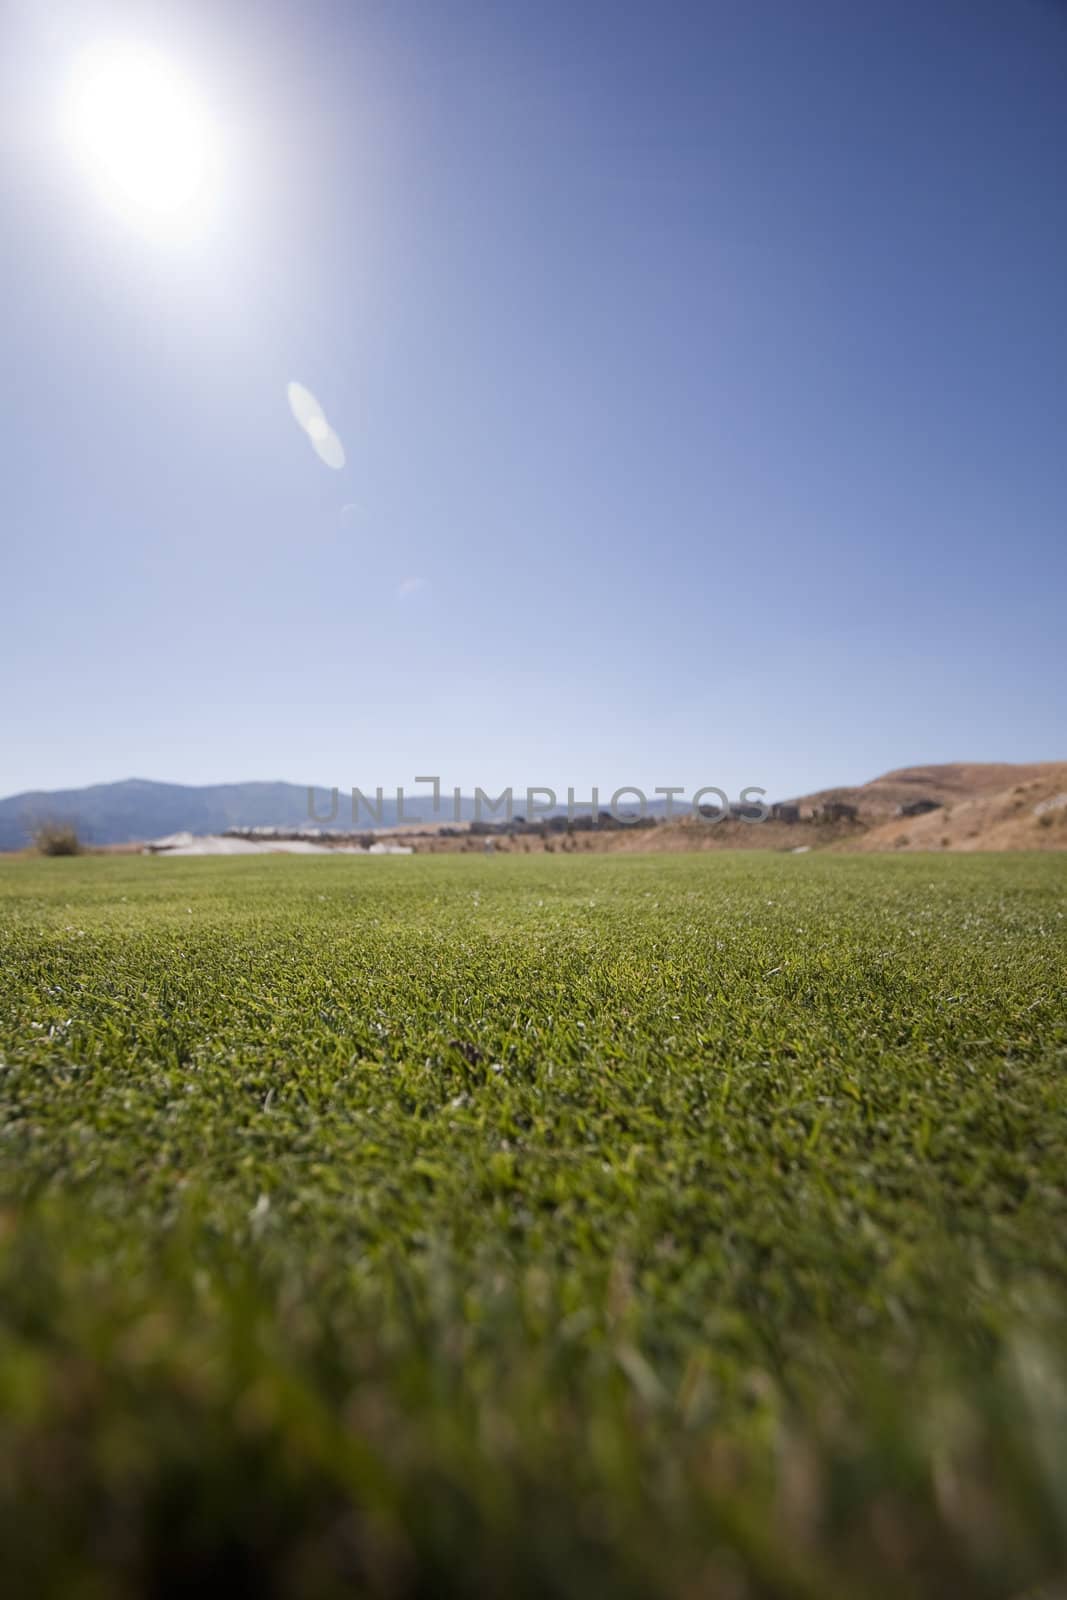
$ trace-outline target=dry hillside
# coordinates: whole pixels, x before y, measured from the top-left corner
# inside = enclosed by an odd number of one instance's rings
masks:
[[[557,850],[642,852],[760,848],[778,850],[819,849],[839,851],[1067,849],[1067,762],[1027,764],[955,763],[898,769],[862,785],[832,788],[793,800],[800,819],[791,823],[770,819],[758,824],[730,820],[712,824],[684,819],[646,829],[576,833],[572,839],[555,836],[546,847]],[[501,841],[497,848],[526,850],[543,848],[540,839],[518,839]],[[855,819],[825,819],[827,805],[854,807]],[[482,849],[482,842],[469,838],[441,842],[436,848]],[[921,816],[902,816],[900,808],[923,801],[937,805]]]
[[[740,821],[710,825],[686,820],[664,825],[653,831],[603,835],[595,847],[635,851],[738,848],[868,850],[994,850],[1067,848],[1067,762],[1027,764],[955,763],[898,769],[860,786],[835,787],[792,800],[801,820],[789,824],[771,820],[754,826]],[[841,805],[855,807],[856,820],[823,820],[826,806]],[[901,808],[919,801],[934,802],[937,808],[919,816],[902,816]]]
[[[920,799],[933,800],[946,807],[1013,790],[1019,785],[1053,783],[1067,771],[1067,763],[1012,764],[1004,763],[947,763],[894,770],[863,785],[828,789],[801,798],[798,802],[803,813],[818,809],[830,801],[842,801],[856,805],[862,819],[868,821],[895,816],[901,806]]]
[[[876,821],[871,811],[872,825],[854,839],[839,842],[837,848],[867,850],[998,850],[1067,848],[1067,762],[1013,766],[948,766],[913,770],[930,776],[924,794],[941,801],[941,808],[913,818],[891,814]],[[858,792],[896,792],[901,780],[910,774],[890,774]]]

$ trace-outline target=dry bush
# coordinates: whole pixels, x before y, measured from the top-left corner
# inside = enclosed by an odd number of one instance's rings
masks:
[[[33,831],[34,846],[40,854],[48,856],[72,856],[81,854],[83,847],[76,826],[72,823],[49,821],[37,825]]]

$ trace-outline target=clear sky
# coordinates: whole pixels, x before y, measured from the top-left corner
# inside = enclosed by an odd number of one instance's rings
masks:
[[[0,793],[137,776],[198,783],[260,777],[370,786],[433,771],[458,784],[758,784],[783,795],[927,760],[1042,760],[1067,756],[1067,7],[1038,0],[426,0],[143,0],[8,0],[0,22],[2,566]],[[140,49],[175,69],[207,154],[189,214],[118,205],[86,158],[107,108],[71,139],[71,107],[90,55]],[[319,460],[286,401],[293,380],[314,394],[345,449],[340,471]],[[152,144],[119,129],[122,159],[154,161]]]

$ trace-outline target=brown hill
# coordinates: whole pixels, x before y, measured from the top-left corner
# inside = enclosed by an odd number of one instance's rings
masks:
[[[915,769],[889,774],[854,792],[860,796],[860,816],[870,825],[851,839],[838,841],[836,848],[866,850],[962,850],[1067,849],[1067,762],[1024,765],[956,765]],[[880,809],[889,798],[906,805],[909,799],[938,800],[939,808],[922,815],[904,816]]]
[[[951,763],[894,770],[862,785],[831,788],[790,801],[800,815],[797,821],[768,820],[756,825],[736,820],[711,825],[684,818],[649,830],[611,832],[576,839],[576,848],[631,852],[736,849],[867,851],[1067,849],[1067,762],[1029,763]],[[835,805],[855,808],[855,818],[826,812]],[[920,815],[903,815],[901,809],[918,804],[932,807]]]
[[[797,802],[803,816],[820,810],[829,802],[843,802],[855,805],[862,819],[882,818],[895,815],[900,807],[916,800],[930,800],[946,806],[1011,789],[1016,785],[1041,781],[1062,771],[1064,763],[1011,764],[1007,763],[947,763],[894,770],[862,785],[831,788],[800,798]]]

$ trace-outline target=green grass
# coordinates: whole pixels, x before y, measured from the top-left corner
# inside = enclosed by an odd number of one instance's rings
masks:
[[[1067,1004],[1067,857],[824,858],[748,854],[668,857],[16,861],[0,865],[0,1527],[5,1594],[69,1599],[188,1594],[211,1582],[258,1597],[379,1596],[1012,1597],[1067,1574]]]

